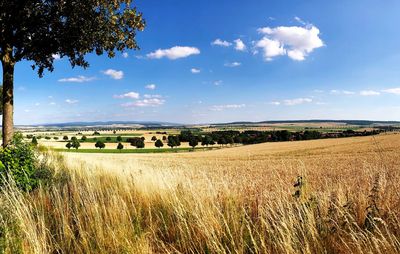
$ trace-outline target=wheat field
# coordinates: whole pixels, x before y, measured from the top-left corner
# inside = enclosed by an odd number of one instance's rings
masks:
[[[2,238],[1,245],[5,253],[131,253],[398,253],[400,249],[400,183],[400,135],[392,134],[366,137],[263,144],[222,149],[214,151],[173,154],[66,154],[62,157],[52,153],[49,160],[58,173],[55,181],[28,195],[19,192],[11,184],[2,190],[0,205],[2,212]]]

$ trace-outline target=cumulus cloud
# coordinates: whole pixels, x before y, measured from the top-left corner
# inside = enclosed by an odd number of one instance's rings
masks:
[[[60,79],[57,81],[62,82],[77,83],[81,83],[88,82],[92,81],[96,79],[95,77],[78,76],[77,77],[65,78]]]
[[[282,26],[273,28],[267,27],[259,28],[257,31],[265,36],[254,44],[256,48],[260,48],[263,52],[264,59],[267,61],[271,61],[275,57],[283,55],[286,55],[293,60],[298,61],[302,61],[315,49],[325,45],[319,36],[320,32],[318,28],[313,25],[307,25],[303,26],[294,26],[288,27]]]
[[[217,39],[211,43],[211,45],[215,45],[224,47],[228,47],[232,45],[233,44],[227,41],[223,40],[222,40],[218,38],[219,39]]]
[[[363,96],[375,96],[380,95],[380,92],[375,91],[371,90],[362,90],[364,91],[360,91],[360,95]]]
[[[140,100],[133,102],[122,104],[123,107],[157,107],[163,105],[165,102],[165,100],[158,98],[149,98],[151,99],[146,99]]]
[[[192,68],[191,71],[191,73],[196,74],[200,73],[201,71],[201,70],[196,68]]]
[[[235,45],[235,49],[239,51],[244,51],[246,50],[246,46],[242,40],[241,39],[237,39],[234,41]]]
[[[383,92],[397,95],[400,95],[400,87],[396,87],[398,88],[392,88],[383,90]]]
[[[124,94],[118,95],[114,95],[113,97],[117,99],[123,99],[127,98],[134,99],[138,99],[140,98],[140,94],[136,92],[129,92]]]
[[[169,49],[159,49],[151,53],[147,54],[147,57],[151,59],[156,59],[167,58],[171,60],[175,60],[180,58],[184,58],[188,57],[192,55],[196,55],[200,54],[200,50],[198,48],[194,47],[189,47],[183,46],[185,47],[180,46],[176,46]]]
[[[236,67],[241,66],[241,63],[239,62],[230,62],[232,63],[227,63],[223,66],[230,67]]]
[[[118,80],[122,79],[124,76],[124,75],[123,71],[118,71],[113,69],[109,69],[107,70],[102,72],[103,74],[108,76],[113,79]]]
[[[155,90],[156,89],[156,85],[154,84],[149,84],[145,86],[146,89],[151,90]]]
[[[123,58],[128,58],[129,56],[130,55],[126,52],[122,53],[122,55]]]
[[[211,111],[222,111],[228,109],[237,109],[244,108],[247,106],[244,104],[228,104],[226,105],[215,105],[211,107],[210,108]]]
[[[77,104],[79,101],[78,100],[70,99],[66,99],[65,102],[69,104]]]

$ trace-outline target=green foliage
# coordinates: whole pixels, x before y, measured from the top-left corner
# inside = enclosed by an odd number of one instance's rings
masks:
[[[79,141],[76,139],[72,141],[72,147],[76,149],[77,149],[81,146]]]
[[[139,139],[136,143],[136,147],[140,149],[144,148],[145,146],[145,144],[143,140],[141,139]]]
[[[87,137],[86,136],[82,136],[81,138],[81,142],[82,140],[83,142],[87,140]]]
[[[66,148],[70,149],[71,147],[72,149],[72,144],[73,143],[69,142],[66,144]]]
[[[189,141],[189,145],[193,148],[195,148],[198,144],[198,140],[197,139],[193,137],[193,139],[192,137]]]
[[[38,145],[38,141],[37,141],[36,137],[33,137],[31,143],[33,144],[31,145],[37,146]]]
[[[26,191],[30,191],[34,189],[38,186],[40,177],[38,177],[39,169],[39,164],[36,152],[30,143],[24,143],[22,134],[16,134],[14,137],[13,142],[5,148],[0,148],[0,182],[2,185],[6,181],[11,179],[15,182],[16,186],[22,190]]]
[[[95,147],[101,149],[105,148],[106,147],[105,143],[101,141],[97,141],[95,144]]]
[[[123,140],[121,136],[119,136],[115,139],[119,142],[123,142],[121,141]]]
[[[106,137],[106,141],[108,141],[108,142],[112,140],[111,137]]]
[[[163,142],[159,139],[155,142],[155,146],[158,148],[160,148],[164,146]]]
[[[122,143],[118,143],[117,149],[120,150],[122,150],[124,147]]]
[[[65,141],[69,140],[68,136],[64,136],[63,139]]]
[[[152,141],[156,141],[157,139],[156,135],[155,137],[154,135],[151,139]]]

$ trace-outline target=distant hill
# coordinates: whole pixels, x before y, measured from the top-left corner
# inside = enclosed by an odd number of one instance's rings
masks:
[[[326,120],[320,119],[322,120],[273,120],[269,121],[253,122],[232,122],[228,123],[212,124],[215,125],[239,125],[260,124],[287,124],[306,123],[341,123],[351,125],[367,126],[372,125],[399,125],[400,121],[384,121],[362,120]]]
[[[181,124],[165,122],[149,121],[99,121],[95,122],[78,122],[56,123],[52,123],[33,125],[20,125],[16,127],[56,127],[60,128],[71,127],[77,127],[98,126],[122,126],[133,125],[145,127],[155,127],[160,126],[158,127],[167,126],[181,126]]]

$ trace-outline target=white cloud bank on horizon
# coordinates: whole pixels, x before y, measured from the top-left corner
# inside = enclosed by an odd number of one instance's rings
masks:
[[[360,95],[363,96],[377,96],[381,94],[381,93],[376,91],[370,90],[362,90],[364,91],[360,91]]]
[[[244,104],[228,104],[226,105],[215,105],[210,107],[210,110],[213,111],[222,111],[228,109],[239,109],[244,108],[247,106]]]
[[[309,98],[297,98],[293,99],[288,99],[281,101],[274,101],[269,103],[269,104],[277,106],[282,105],[289,106],[293,106],[310,103],[313,102],[313,99]]]
[[[120,105],[123,107],[157,107],[162,105],[166,102],[165,101],[164,99],[156,98],[149,98],[151,99],[146,99],[140,100],[133,102],[127,103]]]
[[[292,26],[288,27],[284,26],[274,27],[276,28],[267,27],[259,28],[257,31],[265,37],[255,42],[255,47],[262,49],[264,60],[271,61],[276,57],[281,56],[287,56],[293,60],[298,61],[303,61],[313,50],[324,46],[324,43],[319,36],[321,31],[315,26],[310,24],[302,27],[298,26]]]
[[[393,88],[382,90],[383,92],[397,95],[400,95],[400,87],[396,87],[398,88]]]
[[[152,59],[156,59],[167,58],[171,60],[175,60],[180,58],[184,58],[188,57],[192,55],[196,55],[200,54],[200,50],[198,48],[194,47],[178,46],[176,46],[169,49],[159,49],[155,51],[148,54],[147,53],[147,58]]]

